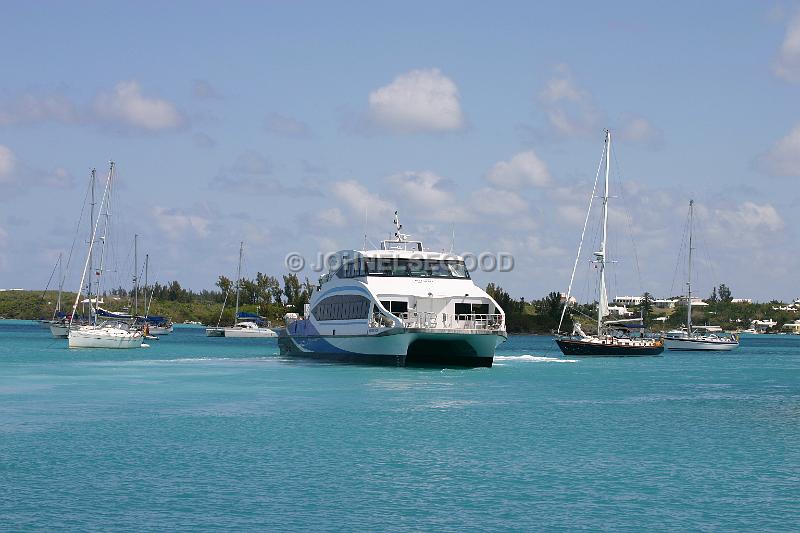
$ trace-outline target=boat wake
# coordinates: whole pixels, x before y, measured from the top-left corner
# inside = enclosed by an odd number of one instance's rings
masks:
[[[495,356],[493,361],[513,361],[526,362],[549,363],[577,363],[579,360],[565,359],[557,357],[536,356],[527,354],[516,356]]]

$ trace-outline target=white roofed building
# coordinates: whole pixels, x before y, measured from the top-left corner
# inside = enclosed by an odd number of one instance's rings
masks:
[[[632,306],[640,306],[645,299],[641,296],[617,296],[613,300],[615,304],[625,306],[631,305]]]
[[[675,307],[678,300],[676,299],[657,299],[653,301],[653,306],[660,309],[671,309]]]

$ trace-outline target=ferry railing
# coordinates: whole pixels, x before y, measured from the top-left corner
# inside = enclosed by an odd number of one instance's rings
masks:
[[[504,326],[504,318],[502,314],[455,314],[424,312],[399,312],[393,314],[402,320],[403,324],[408,328],[442,329],[461,330],[501,330]]]

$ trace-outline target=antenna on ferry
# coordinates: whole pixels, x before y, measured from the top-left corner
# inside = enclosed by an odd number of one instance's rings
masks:
[[[368,205],[365,205],[365,216],[364,237],[364,250],[367,250],[367,239],[368,217]]]
[[[407,235],[401,233],[403,225],[399,223],[399,218],[398,211],[395,211],[394,216],[394,224],[396,228],[395,236],[398,241],[402,241],[406,240]]]
[[[399,223],[399,220],[398,211],[394,211],[394,218],[393,222],[396,227],[397,232],[396,230],[395,236],[399,238],[400,233],[399,233],[402,228],[402,224]]]
[[[452,229],[451,240],[451,244],[449,252],[451,255],[453,252],[454,246],[455,232],[455,228],[453,224]]]

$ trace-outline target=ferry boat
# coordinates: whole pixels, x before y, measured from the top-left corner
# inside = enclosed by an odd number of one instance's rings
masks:
[[[337,253],[338,265],[322,277],[302,315],[290,313],[285,316],[286,327],[279,331],[278,343],[282,355],[307,357],[334,361],[402,366],[435,366],[488,367],[492,365],[496,347],[507,339],[504,312],[496,302],[473,282],[461,256],[425,251],[422,241],[413,241],[403,232],[395,212],[395,239],[382,241],[378,250],[344,250]]]

